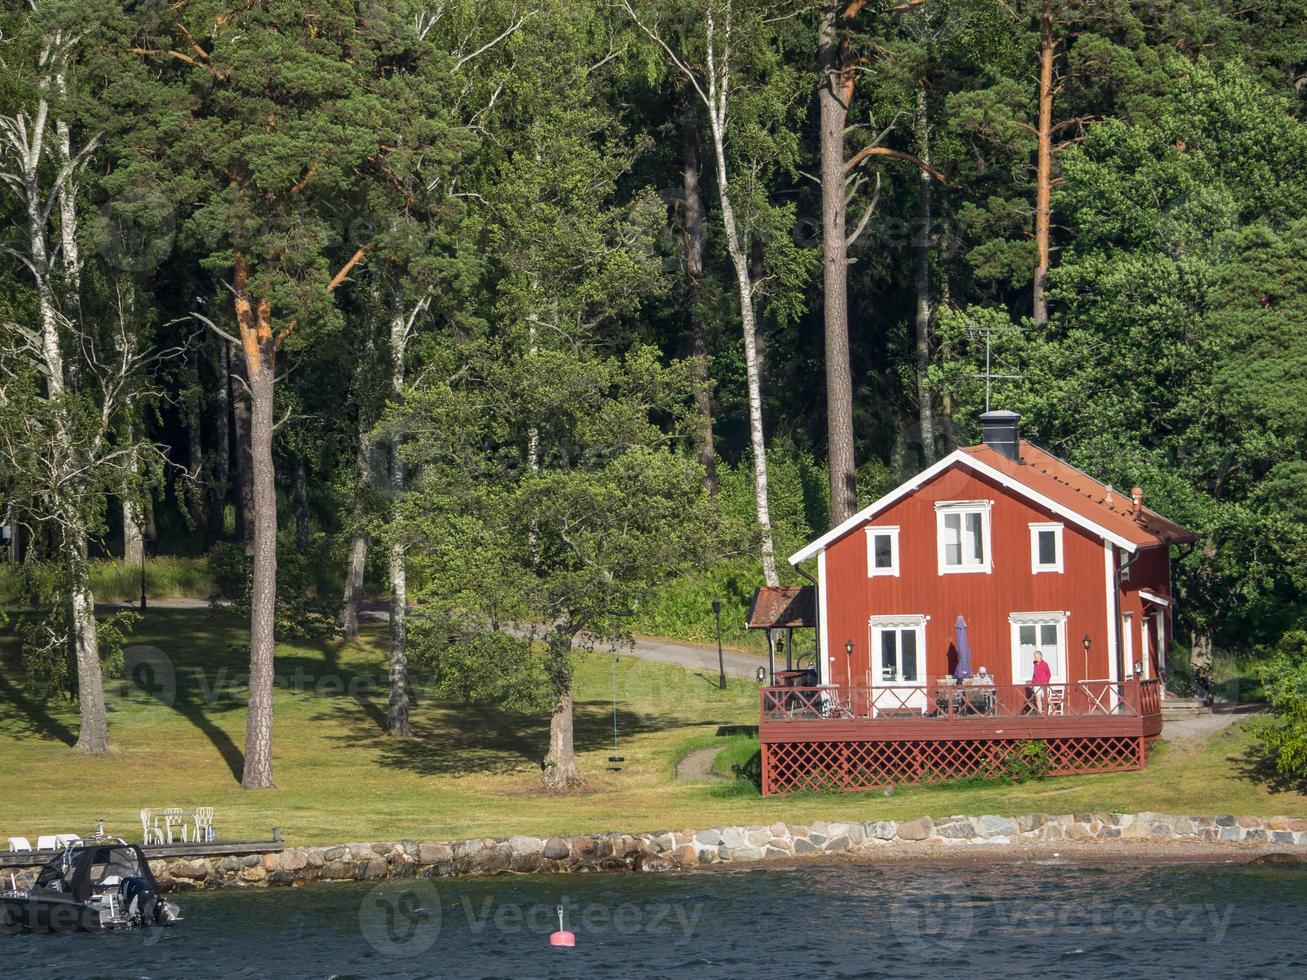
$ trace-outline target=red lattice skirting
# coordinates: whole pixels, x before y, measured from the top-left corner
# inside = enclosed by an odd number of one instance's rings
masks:
[[[1020,751],[1030,740],[983,739],[979,740],[857,741],[823,741],[762,743],[763,794],[808,790],[869,790],[902,783],[940,783],[978,774],[998,777],[1012,773],[1014,762],[1019,766]],[[1146,740],[1135,735],[1040,739],[1046,749],[1050,775],[1086,774],[1143,769],[1147,756]]]

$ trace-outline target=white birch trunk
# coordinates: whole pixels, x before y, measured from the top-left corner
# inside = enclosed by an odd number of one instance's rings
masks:
[[[778,585],[769,508],[768,476],[761,394],[761,365],[758,351],[752,280],[749,269],[748,251],[736,219],[729,189],[728,168],[725,147],[730,66],[730,24],[728,7],[720,69],[716,63],[715,22],[710,8],[706,16],[707,66],[707,104],[716,168],[720,207],[730,260],[735,274],[744,341],[751,445],[754,463],[756,516],[761,538],[761,552],[764,580],[769,587]]]
[[[38,82],[41,93],[32,116],[24,112],[0,118],[0,150],[4,150],[0,178],[20,200],[26,220],[26,266],[31,274],[38,302],[40,330],[30,341],[31,356],[45,383],[45,395],[51,408],[50,510],[59,526],[59,548],[68,575],[71,634],[78,678],[80,726],[76,749],[97,754],[108,750],[107,723],[87,554],[87,522],[77,488],[84,461],[77,446],[65,399],[67,367],[63,353],[50,250],[47,240],[47,195],[54,194],[60,203],[63,236],[75,236],[75,206],[72,181],[79,163],[59,148],[54,181],[48,190],[42,187],[41,164],[46,148],[47,129],[51,124],[49,103],[44,94],[53,77],[46,75]],[[46,39],[40,62],[41,69],[55,72],[67,62],[69,43],[57,33]],[[55,122],[57,138],[67,137],[67,127]],[[71,253],[64,252],[64,262],[76,261],[75,240]]]
[[[391,736],[411,736],[406,647],[407,634],[406,613],[407,600],[405,547],[402,541],[392,540],[389,546],[390,609],[389,697],[386,728]],[[429,302],[424,297],[407,317],[401,305],[401,297],[397,290],[394,298],[390,328],[391,380],[391,398],[397,402],[402,399],[405,379],[405,359],[408,334],[413,322]],[[396,431],[391,433],[389,481],[393,507],[403,489],[405,474],[401,453],[402,434]]]

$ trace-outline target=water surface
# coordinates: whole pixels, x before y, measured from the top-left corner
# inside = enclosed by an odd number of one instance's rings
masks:
[[[1229,865],[1087,866],[1036,864],[967,867],[842,865],[668,875],[571,875],[325,885],[261,891],[218,890],[177,896],[187,920],[172,929],[116,934],[0,937],[0,977],[9,978],[414,978],[707,978],[1044,977],[1303,977],[1307,969],[1307,870]],[[578,942],[576,949],[551,949],[548,944],[560,902]]]

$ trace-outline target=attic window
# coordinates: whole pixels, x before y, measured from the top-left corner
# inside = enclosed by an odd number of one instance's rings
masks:
[[[868,576],[899,576],[899,527],[867,527]]]
[[[1064,569],[1063,562],[1063,525],[1056,523],[1029,523],[1031,542],[1031,561],[1033,574],[1044,572],[1062,573]]]

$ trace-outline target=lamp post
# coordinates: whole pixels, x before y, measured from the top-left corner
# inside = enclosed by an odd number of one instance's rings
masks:
[[[724,668],[724,657],[722,643],[720,616],[722,600],[714,598],[711,603],[716,622],[717,648],[719,659],[719,690],[726,690],[726,680]]]
[[[146,551],[144,534],[141,538],[140,551],[141,558],[140,567],[140,611],[145,612],[147,607],[146,590],[146,576],[145,555]]]
[[[848,688],[852,688],[851,659],[854,649],[854,642],[850,639],[845,643],[846,659],[846,678]]]
[[[1091,646],[1091,637],[1087,632],[1082,639],[1082,645],[1084,652],[1084,672],[1082,680],[1089,681],[1088,664],[1088,657]]]

